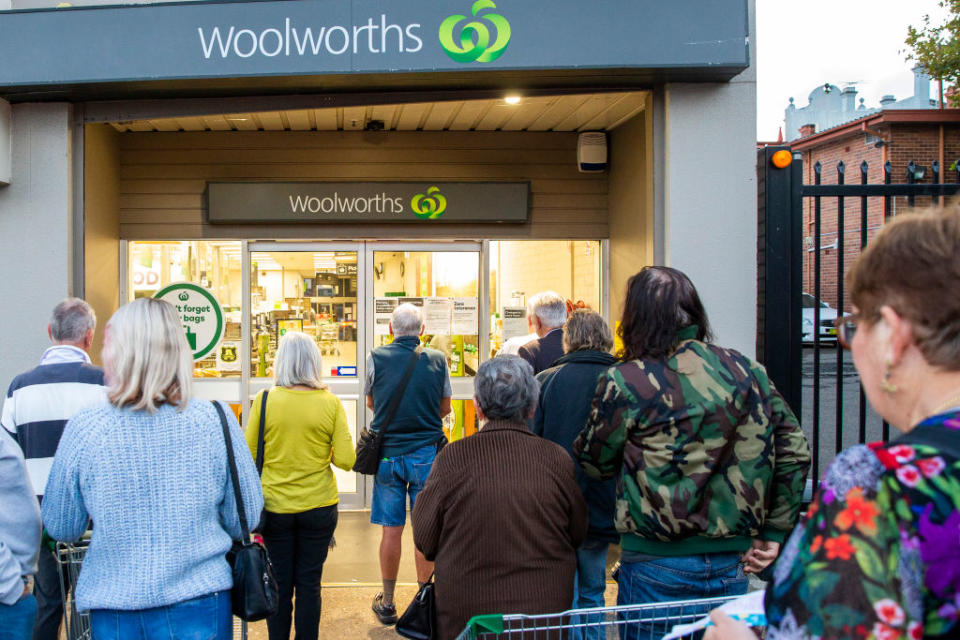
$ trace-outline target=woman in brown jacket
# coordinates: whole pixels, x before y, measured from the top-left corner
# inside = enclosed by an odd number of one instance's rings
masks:
[[[564,611],[571,608],[577,551],[587,532],[587,510],[577,484],[572,460],[560,446],[531,434],[525,423],[535,413],[539,389],[530,365],[517,356],[501,356],[481,364],[475,379],[475,402],[479,419],[488,421],[478,434],[445,447],[437,459],[412,513],[415,546],[435,565],[437,636],[442,640],[456,637],[473,615],[518,613],[539,614]]]

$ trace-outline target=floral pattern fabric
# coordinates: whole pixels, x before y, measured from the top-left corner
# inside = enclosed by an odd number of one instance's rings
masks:
[[[960,637],[960,454],[960,411],[928,418],[898,442],[861,445],[842,452],[829,467],[808,512],[786,543],[766,595],[769,640],[820,638],[852,638],[868,640],[916,640],[921,638]]]

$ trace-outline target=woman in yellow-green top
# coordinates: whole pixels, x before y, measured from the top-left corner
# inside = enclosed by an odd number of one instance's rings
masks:
[[[321,581],[323,565],[337,522],[338,490],[331,463],[349,472],[355,461],[355,453],[342,403],[322,383],[322,363],[319,348],[310,336],[297,332],[288,332],[281,338],[274,365],[276,385],[268,391],[264,435],[264,464],[261,478],[265,502],[265,516],[262,534],[273,564],[280,591],[279,610],[267,620],[270,640],[289,640],[295,588],[297,594],[295,624],[296,640],[317,639],[321,608]],[[254,400],[245,438],[252,454],[256,458],[262,391]]]

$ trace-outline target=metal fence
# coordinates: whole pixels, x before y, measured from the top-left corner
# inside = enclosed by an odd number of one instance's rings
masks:
[[[894,183],[894,166],[888,161],[882,166],[882,184],[869,183],[870,165],[862,161],[853,180],[848,180],[849,167],[842,161],[830,168],[817,163],[812,168],[812,184],[804,184],[802,156],[794,153],[791,165],[780,170],[771,163],[773,154],[789,147],[768,147],[758,151],[759,219],[758,356],[802,423],[812,449],[811,479],[818,479],[824,467],[846,446],[891,437],[889,426],[868,405],[849,353],[841,349],[833,329],[833,317],[850,312],[849,296],[843,287],[846,270],[884,223],[905,209],[937,204],[960,191],[960,159],[952,165],[950,177],[956,182],[941,183],[941,166],[932,161],[929,170],[912,160],[903,171],[903,182]]]

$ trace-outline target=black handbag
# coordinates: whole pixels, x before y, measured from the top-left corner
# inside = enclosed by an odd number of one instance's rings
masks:
[[[251,541],[240,487],[239,478],[226,415],[219,403],[213,402],[220,419],[227,450],[227,456],[238,514],[240,521],[242,536],[241,541],[235,541],[226,558],[232,569],[233,585],[231,592],[232,614],[245,621],[255,621],[264,619],[277,612],[279,601],[279,591],[266,548],[260,543]]]
[[[422,349],[418,346],[414,350],[400,383],[391,399],[391,403],[388,407],[383,424],[377,432],[365,427],[359,435],[356,447],[356,460],[352,471],[367,475],[376,475],[381,460],[382,442],[382,436],[393,419],[419,359]]]
[[[398,620],[395,626],[395,631],[400,635],[411,640],[433,640],[435,636],[435,588],[432,574],[430,579],[422,586],[407,608]]]

